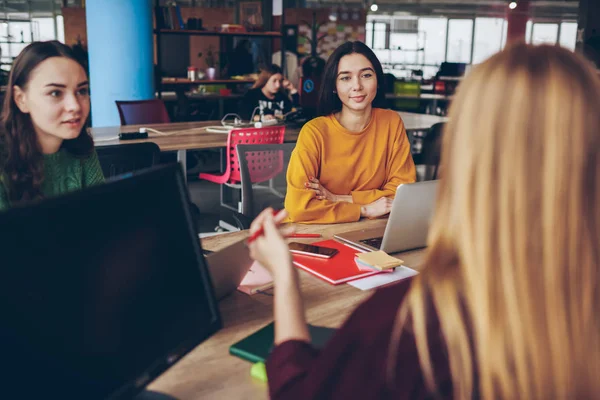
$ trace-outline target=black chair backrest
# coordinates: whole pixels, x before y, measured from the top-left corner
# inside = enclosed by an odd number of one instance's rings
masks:
[[[126,173],[148,168],[158,164],[160,155],[160,148],[155,143],[149,142],[139,143],[123,145],[113,145],[96,147],[96,151],[105,177],[109,178]]]
[[[431,127],[422,141],[421,160],[423,164],[433,168],[433,172],[431,177],[431,181],[437,179],[438,171],[441,155],[442,139],[445,123],[436,123]]]
[[[292,152],[295,147],[295,143],[285,143],[281,144],[236,145],[238,157],[241,177],[242,214],[248,217],[252,218],[265,208],[269,206],[279,209],[283,209],[283,204],[287,187],[287,183],[286,179],[287,169]],[[258,199],[259,190],[255,190],[254,184],[261,182],[257,177],[270,175],[264,171],[265,165],[264,160],[265,158],[273,160],[273,167],[277,169],[275,176],[268,180],[269,184],[268,190],[262,190]]]
[[[385,73],[384,76],[384,90],[386,94],[389,93],[394,93],[394,83],[395,83],[397,79],[396,78],[393,74],[389,73]]]

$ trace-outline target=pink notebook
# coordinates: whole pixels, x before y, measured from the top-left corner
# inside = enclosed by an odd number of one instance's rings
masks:
[[[255,261],[250,268],[248,272],[238,287],[238,290],[249,295],[253,295],[260,291],[267,290],[273,286],[273,280],[268,270],[259,263]]]

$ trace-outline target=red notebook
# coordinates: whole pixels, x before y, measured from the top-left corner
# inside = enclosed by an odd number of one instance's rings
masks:
[[[333,240],[328,240],[312,243],[313,245],[338,249],[338,253],[330,259],[326,259],[310,256],[294,254],[293,261],[296,266],[330,283],[335,285],[380,273],[381,271],[372,270],[368,271],[362,270],[357,267],[355,260],[355,255],[360,251]]]

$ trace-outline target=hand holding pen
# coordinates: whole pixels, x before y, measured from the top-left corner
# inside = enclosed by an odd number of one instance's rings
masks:
[[[280,226],[288,214],[284,209],[275,214],[273,210],[269,208],[260,213],[252,223],[250,229],[250,236],[247,242],[250,252],[251,257],[269,270],[275,281],[281,278],[293,276],[295,271],[292,265],[292,259],[286,239],[288,237],[298,237],[303,238],[319,236],[318,234],[294,234],[295,227],[291,225]]]
[[[269,270],[275,281],[278,275],[284,272],[289,273],[292,269],[291,257],[285,236],[294,233],[294,227],[289,225],[283,226],[279,226],[287,216],[287,211],[281,210],[275,216],[272,209],[266,209],[258,215],[252,223],[250,229],[250,236],[246,243],[249,248],[251,258],[257,261],[262,265]]]
[[[284,237],[288,238],[320,238],[322,234],[310,233],[296,233],[292,231]],[[287,217],[287,213],[284,208],[277,213],[271,210],[271,214],[274,215],[273,219],[278,225]],[[248,246],[260,236],[264,234],[264,228],[261,226],[258,230],[251,234],[251,235],[247,241]]]

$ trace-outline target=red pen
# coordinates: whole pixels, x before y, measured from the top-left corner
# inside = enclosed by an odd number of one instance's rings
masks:
[[[264,230],[262,226],[254,233],[254,234],[249,237],[246,243],[248,245],[250,244],[259,237],[264,234]],[[281,209],[275,216],[276,219],[279,214],[280,212],[284,212],[284,209]]]

